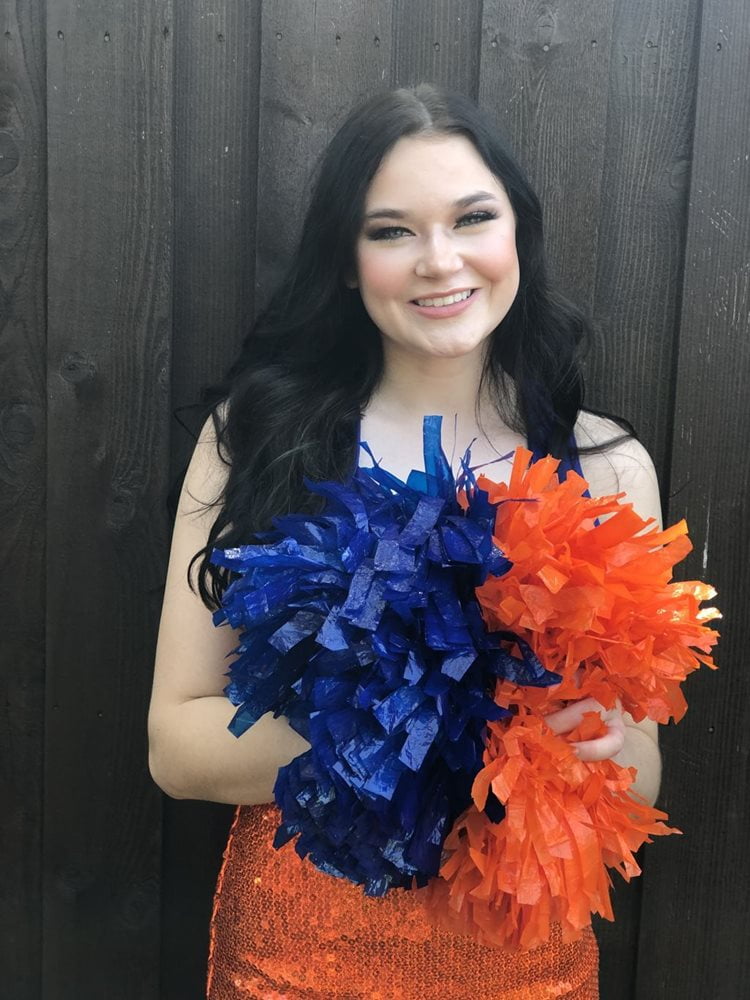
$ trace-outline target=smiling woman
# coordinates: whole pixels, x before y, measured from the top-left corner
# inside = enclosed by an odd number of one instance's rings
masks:
[[[613,475],[644,516],[660,516],[653,468],[643,449],[616,423],[585,413],[577,351],[589,328],[579,311],[547,285],[540,204],[517,164],[482,112],[465,97],[423,86],[378,95],[351,113],[328,146],[288,274],[245,340],[241,355],[210,396],[211,412],[187,473],[173,538],[149,720],[151,769],[156,780],[170,795],[240,803],[217,890],[211,937],[209,997],[420,998],[566,997],[579,1000],[597,997],[597,951],[590,927],[578,941],[566,942],[555,924],[546,945],[520,957],[433,926],[418,891],[395,890],[378,899],[299,858],[289,846],[276,852],[271,844],[281,816],[273,800],[278,770],[304,754],[320,752],[309,716],[291,726],[284,715],[265,714],[238,740],[227,729],[236,709],[224,695],[226,656],[240,641],[230,629],[214,630],[209,610],[219,606],[232,578],[226,564],[212,562],[212,551],[250,543],[282,513],[319,513],[321,497],[307,488],[306,480],[349,482],[357,465],[360,438],[396,477],[423,468],[423,417],[445,417],[459,455],[471,441],[473,463],[495,462],[496,481],[509,473],[499,458],[528,443],[537,457],[549,451],[568,469],[578,463],[578,441],[593,447],[583,466],[595,492],[611,492]],[[659,759],[653,724],[636,725],[621,710],[575,700],[545,719],[550,730],[566,738],[592,708],[602,715],[603,736],[571,739],[581,761],[616,759],[637,766],[639,787],[651,800],[657,792]],[[341,850],[362,831],[354,823],[340,842]],[[404,807],[416,824],[421,802]],[[415,669],[404,648],[401,673]],[[362,677],[363,686],[371,661],[363,652]],[[282,684],[272,669],[264,684]],[[341,741],[358,738],[342,728]]]

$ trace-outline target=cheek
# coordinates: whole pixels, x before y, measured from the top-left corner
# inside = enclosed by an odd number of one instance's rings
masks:
[[[514,237],[509,237],[499,242],[495,241],[489,242],[481,255],[484,273],[491,281],[518,280],[519,268],[518,259]]]
[[[358,264],[359,285],[362,296],[365,300],[371,297],[387,297],[392,296],[401,297],[405,279],[404,262],[398,253],[369,253],[365,251],[359,255]]]

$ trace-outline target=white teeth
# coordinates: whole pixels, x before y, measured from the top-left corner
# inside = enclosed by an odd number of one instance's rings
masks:
[[[455,294],[440,298],[434,298],[418,299],[414,301],[420,306],[445,306],[465,300],[471,295],[472,291],[470,289]]]

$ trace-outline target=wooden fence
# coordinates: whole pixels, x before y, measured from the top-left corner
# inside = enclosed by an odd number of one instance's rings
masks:
[[[163,800],[147,774],[145,722],[169,531],[164,499],[192,444],[174,415],[231,359],[243,330],[276,279],[293,243],[310,167],[350,105],[382,87],[428,80],[468,92],[488,108],[524,161],[546,207],[550,254],[560,282],[596,319],[602,342],[587,366],[592,400],[631,418],[658,463],[669,520],[688,516],[695,547],[687,572],[715,581],[726,618],[718,673],[690,680],[688,718],[663,734],[665,773],[661,802],[686,834],[647,849],[641,882],[617,891],[618,922],[601,928],[603,1000],[738,1000],[750,980],[748,830],[749,573],[750,305],[750,6],[743,0],[153,0],[6,0],[0,32],[0,566],[3,576],[0,628],[5,713],[1,732],[3,867],[0,908],[1,992],[12,1000],[190,1000],[201,996],[210,895],[228,820],[226,807]]]

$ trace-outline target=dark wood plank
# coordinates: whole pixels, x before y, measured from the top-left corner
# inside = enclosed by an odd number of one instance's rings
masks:
[[[219,377],[234,356],[254,312],[258,96],[261,5],[203,1],[175,8],[174,293],[174,328],[172,362],[171,476],[176,487],[184,471],[198,429],[199,411],[190,408],[199,401],[202,388]],[[232,814],[231,807],[201,802],[179,802],[163,798],[162,871],[161,1000],[196,1000],[204,996],[209,926],[215,882]]]
[[[606,129],[606,98],[613,16],[613,0],[583,0],[574,4],[540,4],[532,0],[485,0],[484,7],[479,94],[481,104],[490,110],[524,166],[544,205],[549,260],[562,288],[582,307],[590,309],[593,303],[596,246],[600,225],[600,203]]]
[[[175,8],[175,137],[174,328],[172,368],[172,405],[178,416],[192,426],[191,414],[180,409],[196,402],[203,387],[220,376],[236,352],[254,313],[254,267],[256,221],[258,97],[260,62],[260,4],[201,0]],[[182,472],[195,440],[173,420],[172,475]]]
[[[639,878],[627,883],[616,873],[611,873],[613,882],[611,896],[615,920],[611,922],[594,916],[593,925],[600,951],[599,970],[600,1000],[630,1000],[635,997],[634,991],[635,985],[637,944],[639,929],[643,879]],[[638,863],[643,864],[641,852]]]
[[[145,724],[165,553],[162,506],[168,463],[166,426],[171,325],[171,147],[172,43],[170,2],[159,0],[147,6],[63,1],[47,6],[49,184],[48,361],[49,366],[47,648],[44,850],[44,931],[43,994],[46,1000],[156,999],[159,995],[159,797],[147,774]]]
[[[733,1000],[746,994],[750,971],[750,868],[748,864],[750,684],[746,663],[750,641],[748,552],[750,548],[750,514],[747,451],[750,423],[747,388],[750,377],[750,228],[749,89],[750,9],[743,0],[703,0],[700,34],[699,68],[678,362],[670,519],[687,516],[695,549],[685,572],[709,579],[717,587],[724,620],[719,650],[720,672],[696,676],[686,687],[690,708],[685,720],[665,735],[665,803],[685,836],[650,848],[642,918],[637,997]]]
[[[676,4],[666,0],[626,0],[616,5],[609,89],[605,164],[596,265],[594,316],[601,339],[588,367],[592,404],[629,417],[654,457],[666,492],[669,487],[667,460],[671,437],[675,332],[678,320],[696,70],[695,45],[699,7],[697,0]]]
[[[0,878],[0,963],[3,993],[18,1000],[32,1000],[40,995],[41,925],[40,859],[41,855],[45,628],[44,550],[45,546],[45,436],[46,368],[45,363],[46,235],[44,7],[39,1],[7,8],[3,20],[0,59],[0,201],[3,210],[0,226],[0,382],[3,386],[0,415],[0,696],[4,708],[0,736],[3,860]]]
[[[468,94],[476,98],[478,87],[482,0],[441,0],[440,4],[429,0],[393,0],[393,34],[391,80],[393,86],[411,86],[424,81]]]
[[[162,889],[161,983],[159,1000],[204,1000],[205,996],[210,921],[213,903],[213,894],[234,811],[233,807],[210,802],[176,801],[164,798],[162,837],[163,848]]]
[[[351,108],[377,90],[389,86],[388,74],[391,61],[392,31],[392,6],[389,0],[374,0],[365,4],[353,4],[344,0],[319,0],[314,4],[299,0],[281,4],[263,3],[262,36],[260,135],[260,157],[258,177],[258,198],[263,207],[257,230],[256,282],[260,301],[265,299],[278,280],[294,245],[308,193],[308,181],[321,152]]]

